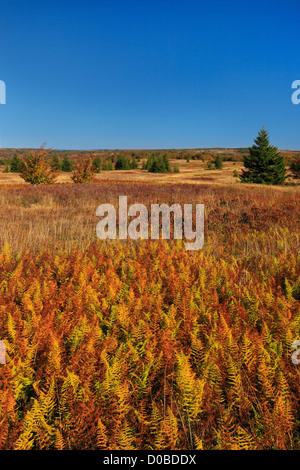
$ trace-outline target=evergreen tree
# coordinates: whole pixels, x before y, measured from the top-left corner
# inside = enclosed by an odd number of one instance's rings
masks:
[[[19,172],[21,171],[22,163],[22,162],[19,157],[15,154],[14,154],[10,164],[10,172],[20,173]]]
[[[115,170],[128,170],[130,167],[130,163],[128,159],[124,156],[123,155],[119,155],[117,158],[115,166]]]
[[[163,173],[170,172],[172,171],[167,155],[157,155],[153,154],[151,155],[150,155],[145,166],[145,167],[149,172],[158,173]]]
[[[93,163],[95,170],[96,173],[100,173],[101,169],[101,160],[99,156],[95,156],[94,161],[93,159]]]
[[[156,157],[155,157],[149,169],[149,172],[158,173],[165,173],[166,171],[165,165],[163,160],[162,157],[158,156]]]
[[[165,153],[162,158],[163,158],[164,166],[165,166],[165,170],[166,172],[170,172],[172,171],[171,168],[168,157]]]
[[[244,166],[247,170],[242,170],[241,181],[245,182],[261,184],[280,184],[284,183],[286,176],[286,171],[284,157],[278,153],[278,149],[275,147],[270,145],[267,131],[263,128],[259,132],[257,137],[254,142],[254,144],[249,150],[249,155],[244,155]]]
[[[116,162],[115,166],[115,170],[128,170],[133,169],[137,167],[137,163],[133,160],[131,161],[123,155],[119,155]]]
[[[146,163],[145,164],[145,169],[149,171],[150,171],[150,169],[153,164],[155,157],[155,155],[154,154],[150,154],[147,159]]]
[[[216,169],[222,169],[223,165],[223,161],[221,155],[219,154],[215,157],[214,162],[214,164]]]
[[[131,169],[136,169],[138,168],[138,164],[136,158],[132,158],[131,163]]]
[[[68,172],[72,171],[72,166],[73,166],[71,162],[67,156],[65,156],[62,162],[61,169],[64,172]]]

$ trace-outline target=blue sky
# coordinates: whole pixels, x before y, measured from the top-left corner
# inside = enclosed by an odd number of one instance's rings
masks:
[[[6,105],[0,105],[0,147],[38,147],[45,143],[47,147],[63,149],[182,148],[250,146],[263,124],[270,133],[271,143],[282,149],[300,149],[300,105],[291,104],[292,82],[300,78],[299,33],[300,23],[300,0],[245,1],[157,0],[75,0],[29,1],[0,0],[0,79],[6,82]]]

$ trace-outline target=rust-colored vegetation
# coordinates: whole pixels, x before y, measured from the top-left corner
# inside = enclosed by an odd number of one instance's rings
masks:
[[[21,185],[2,186],[0,220],[0,339],[6,341],[7,363],[0,366],[0,449],[300,449],[299,406],[300,365],[293,364],[291,344],[300,337],[299,200],[294,189],[256,188],[204,185],[126,183],[112,182],[82,185],[66,184],[46,187]],[[99,204],[109,202],[117,205],[118,195],[127,195],[129,203],[205,203],[205,244],[201,251],[188,252],[181,241],[101,241],[96,238],[96,209]]]

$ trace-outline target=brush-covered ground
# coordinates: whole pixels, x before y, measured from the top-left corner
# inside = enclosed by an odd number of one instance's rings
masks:
[[[292,362],[292,342],[300,339],[299,194],[296,186],[283,188],[250,186],[229,182],[196,179],[203,177],[217,178],[213,170],[198,170],[168,176],[154,175],[143,175],[143,180],[121,171],[115,181],[101,173],[93,183],[87,185],[59,184],[49,187],[22,184],[0,185],[0,339],[6,343],[6,364],[0,364],[0,449],[300,449],[300,410],[299,406],[300,366]],[[184,241],[100,241],[96,235],[96,209],[100,203],[109,202],[117,206],[119,195],[128,195],[128,205],[135,203],[201,203],[205,204],[205,244],[200,251],[185,251]],[[1,174],[6,178],[18,176]]]

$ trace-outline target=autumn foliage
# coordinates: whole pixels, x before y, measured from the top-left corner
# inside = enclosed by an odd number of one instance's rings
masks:
[[[40,184],[49,185],[53,184],[58,173],[49,163],[49,150],[42,148],[37,151],[33,151],[26,157],[20,159],[21,163],[20,168],[20,175],[25,181],[35,185]]]
[[[87,158],[89,159],[81,158],[76,161],[73,167],[73,172],[72,177],[71,177],[75,184],[76,183],[80,183],[82,184],[91,182],[94,177],[96,170],[95,166],[94,168],[93,158]]]
[[[6,200],[23,210],[23,238],[9,239],[14,250],[6,243],[0,254],[0,339],[6,341],[7,363],[0,366],[0,449],[300,449],[299,404],[300,365],[292,364],[292,342],[300,338],[299,207],[295,193],[255,189],[250,194],[244,189],[175,186],[167,188],[151,185],[117,185],[107,187],[98,184],[61,186],[46,188],[7,188]],[[126,190],[131,201],[152,202],[155,197],[169,203],[175,196],[179,202],[204,202],[206,209],[205,247],[200,251],[187,252],[182,241],[98,241],[95,236],[95,207],[106,200],[112,201]],[[48,245],[27,247],[23,239],[36,223],[40,225]],[[78,240],[85,235],[89,240],[84,247],[63,245],[63,235]],[[60,226],[74,206],[68,233],[59,231]],[[74,224],[75,214],[79,216],[81,207],[84,230]],[[91,218],[87,217],[87,207],[91,208]],[[55,218],[58,226],[52,229]]]

